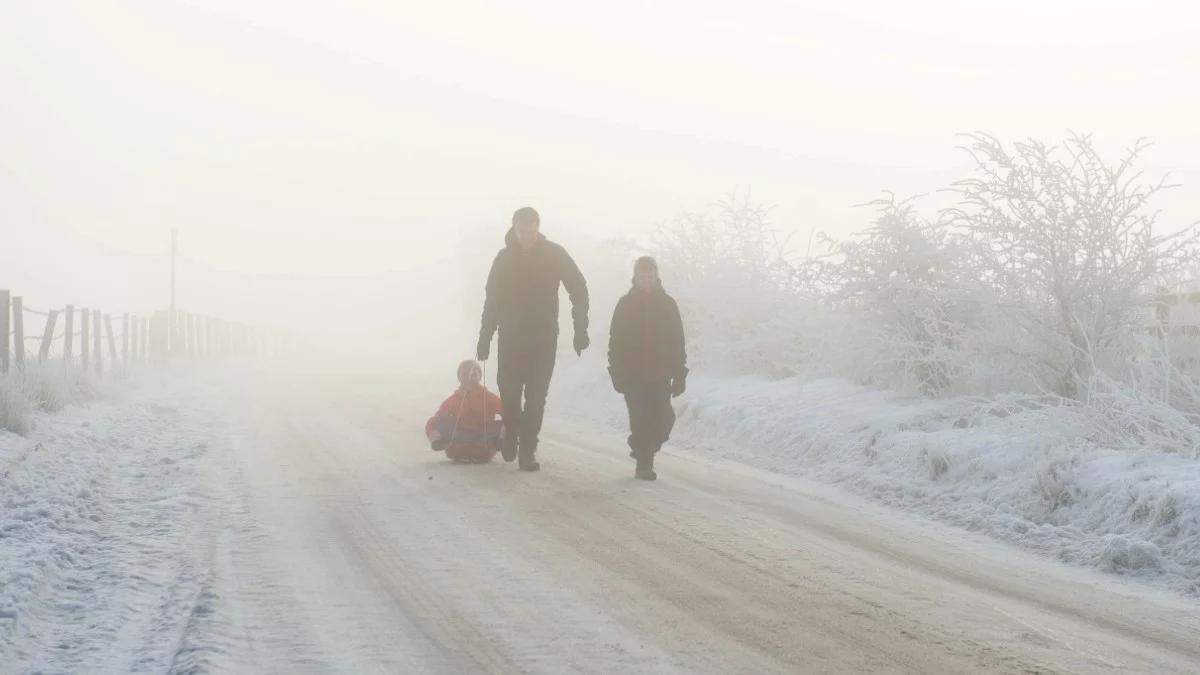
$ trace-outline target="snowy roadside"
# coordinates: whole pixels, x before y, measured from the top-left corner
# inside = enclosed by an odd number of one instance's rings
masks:
[[[841,380],[769,380],[759,377],[718,377],[697,373],[690,377],[686,395],[674,401],[679,420],[666,452],[723,460],[837,485],[888,505],[1001,539],[1067,562],[1142,580],[1191,596],[1200,596],[1200,461],[1173,454],[1099,447],[1085,440],[1088,421],[1078,412],[1067,408],[977,415],[978,403],[964,399],[927,400],[856,386]],[[555,377],[550,411],[620,429],[627,428],[623,403],[593,360],[563,359]]]
[[[211,522],[220,503],[202,489],[200,461],[207,451],[197,396],[159,379],[113,391],[105,399],[68,407],[54,414],[35,413],[34,429],[27,438],[0,430],[0,659],[6,672],[160,672],[185,668],[189,655],[187,636],[197,622],[204,622],[210,603]]]

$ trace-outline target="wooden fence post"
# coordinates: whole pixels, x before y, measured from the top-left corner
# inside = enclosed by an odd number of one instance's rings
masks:
[[[170,355],[171,345],[170,341],[171,323],[171,313],[168,311],[160,311],[156,317],[157,328],[159,335],[158,361],[161,363],[166,361]]]
[[[178,354],[179,342],[179,338],[177,328],[174,317],[174,313],[168,311],[164,316],[167,334],[169,335],[168,352],[168,356],[171,358]]]
[[[186,359],[190,351],[190,337],[187,333],[187,320],[186,322],[187,313],[180,310],[176,314],[177,333],[179,337],[179,349],[176,355],[182,359]]]
[[[25,367],[25,356],[23,314],[24,316],[23,303],[23,298],[15,295],[12,299],[13,348],[16,368],[23,371]]]
[[[194,335],[191,329],[191,315],[187,312],[183,312],[181,316],[182,325],[181,330],[184,336],[185,350],[185,356],[190,359],[194,354],[195,345],[194,344]]]
[[[143,358],[146,363],[151,363],[155,355],[156,344],[155,343],[156,334],[155,323],[157,314],[153,312],[144,319],[143,346]]]
[[[162,321],[161,316],[161,311],[155,311],[149,319],[148,330],[148,346],[147,355],[150,363],[157,363],[161,357],[162,342],[163,338],[161,332],[164,327],[160,325]]]
[[[8,373],[9,367],[10,333],[10,291],[6,290],[0,290],[0,374]]]
[[[178,335],[180,336],[180,348],[177,355],[181,358],[186,358],[190,350],[190,346],[188,336],[186,332],[186,312],[177,312],[176,318]]]
[[[72,359],[73,353],[74,323],[74,305],[67,305],[65,309],[64,342],[64,364],[69,366]]]
[[[131,319],[129,313],[124,313],[122,317],[122,361],[124,369],[128,370],[130,361],[131,335],[130,337]]]
[[[187,319],[187,325],[189,348],[189,357],[193,359],[197,358],[200,353],[200,349],[198,329],[198,316],[189,312]]]
[[[97,375],[102,374],[102,363],[103,359],[102,344],[102,315],[101,310],[95,309],[93,312],[93,330],[95,369]]]
[[[186,328],[188,336],[188,346],[189,344],[188,354],[189,358],[194,360],[197,356],[199,347],[198,342],[198,336],[196,330],[196,316],[190,313],[187,315]]]
[[[158,336],[157,332],[158,312],[154,312],[146,319],[145,346],[145,356],[148,363],[152,363],[158,356],[157,352],[158,346],[157,340]]]
[[[85,308],[81,308],[81,350],[80,358],[81,368],[85,373],[89,370],[90,362],[90,343],[91,345],[90,320],[91,314],[89,309]]]
[[[112,325],[111,316],[105,313],[104,318],[106,331],[109,348],[111,367],[115,372],[118,367],[118,355]]]
[[[54,339],[54,332],[56,325],[58,314],[58,310],[51,310],[48,315],[39,352],[39,363],[44,363],[48,358]]]

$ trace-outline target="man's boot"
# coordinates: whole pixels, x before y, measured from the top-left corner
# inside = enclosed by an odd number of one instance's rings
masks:
[[[539,471],[540,465],[536,458],[535,451],[532,449],[521,448],[519,454],[519,461],[518,459],[519,470],[529,472],[534,472]]]
[[[657,476],[654,470],[654,453],[644,452],[637,457],[637,465],[635,471],[635,478],[640,480],[655,481]]]

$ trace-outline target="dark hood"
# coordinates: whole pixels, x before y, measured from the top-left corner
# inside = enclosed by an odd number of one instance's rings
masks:
[[[655,287],[651,290],[651,294],[665,294],[666,292],[662,282],[661,278],[656,278]],[[636,278],[631,279],[631,285],[630,294],[634,294],[638,292],[636,284]]]
[[[515,231],[515,227],[510,227],[504,238],[505,244],[507,248],[520,250],[520,245]],[[546,241],[545,236],[539,232],[537,244],[535,244],[535,248]]]

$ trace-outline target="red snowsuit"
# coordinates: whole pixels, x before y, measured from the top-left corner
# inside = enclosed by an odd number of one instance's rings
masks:
[[[445,451],[448,458],[456,460],[478,462],[489,462],[497,452],[503,433],[503,422],[496,417],[502,414],[501,399],[482,386],[475,386],[469,391],[460,388],[444,401],[435,415],[428,420],[426,427],[427,438],[436,431],[450,443]]]

